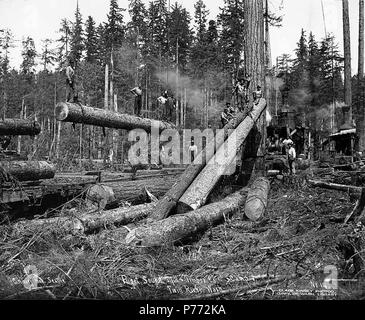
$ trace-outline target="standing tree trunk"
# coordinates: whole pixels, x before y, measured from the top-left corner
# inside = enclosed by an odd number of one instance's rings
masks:
[[[351,51],[350,30],[349,11],[349,7],[348,0],[343,0],[343,26],[344,48],[344,56],[345,60],[344,69],[344,81],[345,79],[344,87],[345,103],[349,108],[349,110],[345,120],[345,124],[352,125],[352,103],[351,80]]]
[[[244,3],[245,39],[244,47],[245,65],[245,71],[251,78],[251,90],[256,91],[258,85],[265,89],[265,48],[264,19],[264,9],[263,0],[245,0]],[[266,132],[266,112],[263,112],[256,124],[259,133],[261,138],[256,157],[254,167],[256,176],[265,176],[265,154]],[[256,155],[248,155],[243,151],[243,169],[251,162],[249,158]],[[250,99],[252,102],[253,98],[251,95]]]
[[[358,100],[356,121],[357,135],[359,139],[358,142],[357,150],[361,152],[365,151],[365,122],[364,124],[365,119],[364,100],[364,86],[363,82],[364,72],[364,15],[364,0],[359,0],[359,37],[358,70]]]

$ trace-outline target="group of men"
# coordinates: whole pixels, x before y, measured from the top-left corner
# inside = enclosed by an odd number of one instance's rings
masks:
[[[226,126],[236,115],[237,111],[237,109],[232,106],[231,107],[231,103],[227,102],[225,107],[222,113],[221,114],[221,118],[222,128]]]

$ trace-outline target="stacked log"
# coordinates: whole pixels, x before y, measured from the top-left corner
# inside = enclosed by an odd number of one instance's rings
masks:
[[[56,169],[54,165],[46,161],[0,161],[0,167],[7,173],[14,177],[19,181],[33,181],[37,180],[50,179],[54,178],[56,171]]]
[[[85,124],[107,128],[131,130],[136,129],[141,129],[151,133],[152,128],[156,128],[160,131],[167,129],[171,129],[175,128],[173,124],[167,122],[148,119],[125,114],[118,113],[107,110],[89,107],[78,104],[65,102],[57,103],[55,110],[56,119],[60,121]]]
[[[238,151],[252,129],[255,125],[255,123],[265,109],[266,107],[266,99],[261,99],[259,103],[255,105],[250,113],[240,124],[236,129],[228,138],[226,142],[228,146],[235,146],[235,148],[228,148],[228,153],[226,146],[222,145],[217,151],[215,157],[211,158],[208,163],[189,187],[180,199],[177,205],[177,211],[179,214],[198,209],[206,203],[209,195],[224,174],[226,174],[229,167],[233,162],[236,157]],[[221,164],[216,159],[224,159],[225,163]]]
[[[158,247],[166,245],[170,245],[183,242],[200,232],[206,231],[209,227],[214,226],[239,211],[241,206],[245,203],[247,193],[245,189],[238,192],[222,200],[222,201],[210,204],[193,212],[185,214],[172,216],[161,221],[156,221],[148,225],[137,228],[131,231],[126,238],[126,244],[134,246],[151,247]]]
[[[21,135],[26,135],[33,136],[37,135],[41,132],[41,128],[38,122],[30,120],[20,119],[6,119],[1,121],[0,122],[0,135],[14,136]]]
[[[171,212],[175,207],[180,199],[202,170],[205,165],[202,160],[205,153],[206,153],[204,149],[200,154],[197,155],[196,159],[193,164],[189,165],[188,167],[178,180],[167,193],[163,198],[159,200],[157,208],[155,212],[150,218],[156,220],[161,220],[169,216]],[[236,129],[242,122],[246,117],[248,113],[239,113],[237,117],[231,120],[224,128],[224,140],[226,140],[229,136],[230,131],[228,130]],[[207,153],[206,163],[211,159],[213,155],[208,155]],[[216,146],[218,148],[222,146],[223,142],[222,140],[221,143]]]

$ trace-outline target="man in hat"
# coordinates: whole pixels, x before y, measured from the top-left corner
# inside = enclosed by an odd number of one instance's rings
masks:
[[[230,110],[230,104],[231,103],[227,102],[223,112],[222,111],[221,116],[222,128],[226,126],[231,119]]]
[[[293,142],[290,142],[288,145],[288,161],[290,173],[290,175],[294,175],[296,174],[295,163],[296,155],[296,151],[294,147]]]
[[[68,90],[67,97],[67,102],[69,102],[72,100],[77,100],[77,98],[75,94],[75,63],[72,57],[69,57],[68,60],[68,64],[66,68],[66,78],[67,92]]]
[[[138,86],[134,88],[130,91],[134,94],[135,98],[134,109],[134,113],[135,115],[140,116],[142,107],[142,90],[140,86]]]

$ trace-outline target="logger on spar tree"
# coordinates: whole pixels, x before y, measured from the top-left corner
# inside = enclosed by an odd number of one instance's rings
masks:
[[[222,113],[221,112],[221,116],[222,128],[226,126],[231,119],[230,108],[230,104],[231,103],[227,102],[225,107]]]

